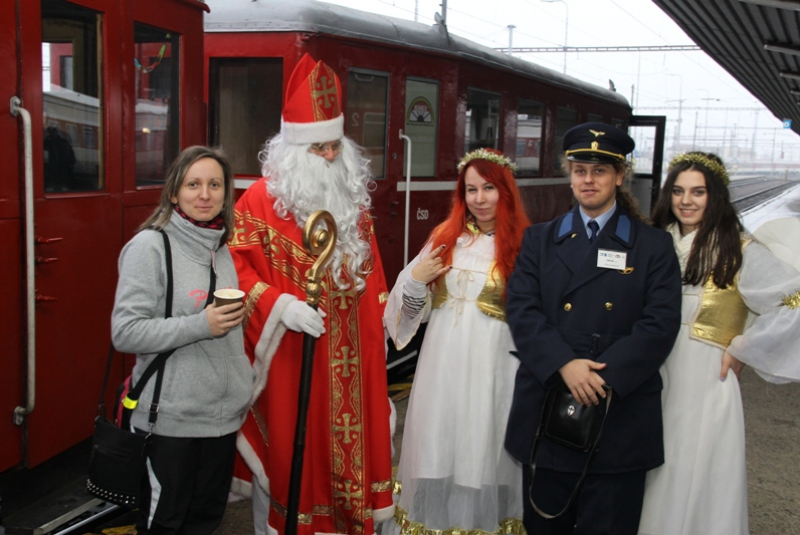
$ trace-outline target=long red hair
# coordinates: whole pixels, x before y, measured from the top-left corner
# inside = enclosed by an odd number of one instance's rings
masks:
[[[434,248],[445,244],[445,249],[441,256],[444,265],[451,265],[457,238],[468,231],[466,224],[468,211],[465,199],[466,195],[465,174],[470,167],[474,168],[484,180],[494,185],[497,189],[499,196],[496,212],[495,245],[495,255],[496,267],[506,281],[513,270],[516,257],[519,252],[524,231],[530,224],[522,204],[519,191],[511,169],[484,159],[471,159],[459,172],[456,186],[452,200],[452,208],[448,218],[433,230],[429,239]],[[492,149],[484,149],[499,155],[503,154]]]

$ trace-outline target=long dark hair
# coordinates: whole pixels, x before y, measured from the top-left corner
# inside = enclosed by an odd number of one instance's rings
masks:
[[[719,288],[725,288],[732,283],[741,266],[742,260],[741,234],[744,229],[736,211],[731,203],[727,185],[724,178],[699,161],[705,159],[717,163],[724,169],[724,164],[718,156],[712,153],[690,152],[671,167],[653,212],[653,226],[663,229],[673,223],[680,224],[672,209],[672,193],[678,174],[688,170],[696,170],[704,175],[707,194],[707,203],[689,255],[683,280],[687,284],[697,285],[705,282],[713,272],[713,283]]]
[[[179,192],[186,174],[191,166],[198,161],[205,158],[212,158],[219,164],[223,171],[225,196],[222,210],[220,214],[223,218],[225,230],[220,241],[221,245],[227,242],[233,232],[234,222],[235,187],[234,176],[230,165],[225,155],[218,149],[201,146],[190,146],[182,151],[170,167],[166,175],[159,205],[143,224],[138,228],[137,232],[145,229],[160,230],[166,226],[175,210],[172,200]]]

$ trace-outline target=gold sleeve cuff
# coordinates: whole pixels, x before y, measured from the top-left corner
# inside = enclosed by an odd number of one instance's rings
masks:
[[[269,285],[262,281],[260,281],[254,285],[248,293],[245,300],[244,316],[242,326],[243,331],[246,331],[250,316],[254,310],[258,300],[263,293],[269,288]]]

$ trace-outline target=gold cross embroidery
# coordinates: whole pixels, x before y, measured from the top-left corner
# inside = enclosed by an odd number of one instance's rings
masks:
[[[354,296],[355,292],[352,290],[331,290],[330,295],[331,301],[333,306],[337,306],[341,310],[347,310],[349,307],[349,303],[348,298]]]
[[[351,347],[344,346],[341,350],[342,358],[338,358],[334,357],[335,361],[334,366],[343,365],[342,377],[349,377],[350,375],[349,365],[357,365],[360,363],[360,359],[356,355],[354,351],[351,352]],[[350,357],[351,353],[354,356]]]
[[[344,509],[348,510],[352,510],[351,500],[362,500],[363,490],[352,491],[353,481],[348,479],[335,490],[335,498],[344,498],[345,502]],[[343,486],[345,490],[340,489]]]
[[[242,243],[246,230],[244,227],[240,227],[236,226],[233,230],[234,235],[231,243],[237,244],[238,243]]]
[[[316,85],[322,87],[322,89],[317,89],[312,92],[312,97],[316,100],[322,98],[321,102],[325,108],[330,108],[333,100],[336,96],[336,90],[335,83],[328,85],[328,76],[322,75]]]
[[[352,443],[350,435],[351,431],[360,432],[361,430],[361,424],[353,424],[352,426],[350,422],[352,415],[348,413],[345,413],[342,418],[344,422],[344,425],[334,425],[333,428],[334,432],[343,432],[343,443],[348,444]]]

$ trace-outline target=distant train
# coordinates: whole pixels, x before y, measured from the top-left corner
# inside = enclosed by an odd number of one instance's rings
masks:
[[[157,203],[166,167],[184,146],[203,143],[222,146],[232,159],[239,189],[247,188],[260,174],[257,154],[264,141],[279,129],[284,88],[296,63],[307,52],[331,65],[342,79],[346,133],[368,150],[377,186],[372,195],[377,235],[389,285],[448,210],[458,161],[464,152],[478,147],[496,147],[518,161],[518,182],[532,220],[547,220],[566,210],[572,198],[557,157],[563,132],[583,120],[601,120],[625,127],[659,128],[657,118],[636,118],[622,95],[509,56],[450,34],[443,24],[430,26],[308,0],[100,0],[0,0],[0,33],[11,37],[0,41],[4,77],[0,77],[0,152],[7,171],[0,180],[0,230],[4,237],[0,269],[7,286],[0,312],[0,365],[6,381],[0,392],[0,471],[37,466],[90,437],[109,338],[109,320],[114,294],[119,250]],[[112,381],[121,380],[133,361],[114,366]],[[652,190],[643,172],[645,199]]]

